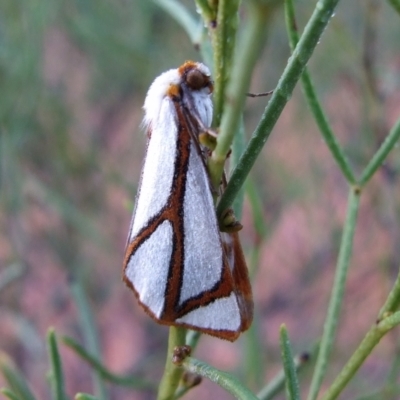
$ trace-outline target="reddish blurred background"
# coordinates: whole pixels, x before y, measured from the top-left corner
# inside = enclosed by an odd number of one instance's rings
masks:
[[[0,293],[1,311],[0,346],[22,372],[39,399],[51,398],[45,376],[49,366],[45,337],[49,327],[54,327],[58,336],[69,335],[85,346],[85,337],[70,282],[77,280],[83,284],[95,319],[104,363],[113,372],[124,374],[135,372],[157,383],[162,373],[169,329],[156,325],[139,307],[133,295],[120,280],[124,247],[144,152],[145,137],[140,128],[141,108],[147,87],[158,74],[187,60],[200,58],[177,23],[153,3],[137,0],[133,2],[100,0],[80,2],[33,0],[29,2],[5,0],[2,21],[0,88],[1,92]],[[234,344],[203,336],[194,356],[240,376],[244,383],[257,392],[280,369],[279,326],[286,323],[295,353],[313,350],[322,333],[346,210],[349,188],[321,137],[300,90],[296,88],[250,177],[256,192],[245,198],[241,237],[254,281],[255,316],[254,331]],[[356,172],[360,173],[400,114],[400,85],[399,18],[386,3],[366,2],[342,2],[311,60],[310,71],[332,127]],[[373,322],[397,275],[400,255],[399,204],[399,150],[397,146],[363,192],[339,330],[325,386],[330,383]],[[290,54],[281,9],[274,14],[266,47],[258,62],[251,88],[254,93],[274,88]],[[343,398],[347,399],[382,386],[399,350],[397,329],[385,337],[353,381]],[[80,392],[94,393],[90,368],[72,350],[60,343],[68,395]],[[250,135],[269,99],[248,99],[245,114],[246,136]],[[154,392],[108,385],[109,399],[154,399]],[[232,398],[214,384],[205,381],[186,398]],[[249,373],[248,340],[259,339],[258,357],[263,367],[261,378]],[[310,2],[298,1],[299,27],[306,22],[313,8]],[[301,386],[307,391],[311,368],[301,375]],[[371,64],[363,62],[365,54],[371,54]],[[262,207],[256,212],[253,205],[256,200]]]

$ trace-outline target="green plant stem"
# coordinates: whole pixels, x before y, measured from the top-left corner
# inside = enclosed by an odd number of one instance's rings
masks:
[[[339,0],[319,0],[311,17],[305,28],[303,33],[281,77],[268,105],[265,110],[259,123],[253,134],[245,151],[240,161],[236,167],[231,177],[228,185],[219,203],[217,211],[219,218],[225,210],[230,207],[233,201],[244,182],[269,136],[281,113],[284,107],[290,98],[294,88],[301,75],[333,13]]]
[[[215,22],[216,18],[216,14],[215,10],[211,7],[207,0],[195,0],[197,6],[205,22],[208,26],[214,22]]]
[[[350,165],[329,124],[326,116],[321,106],[314,88],[314,86],[307,68],[305,68],[301,76],[301,81],[303,90],[310,109],[325,141],[335,160],[349,184],[354,184],[356,181],[354,174]],[[293,0],[285,0],[285,12],[286,26],[292,51],[296,46],[299,40],[293,2]]]
[[[79,276],[72,280],[70,285],[70,289],[79,310],[80,321],[86,345],[90,353],[99,360],[101,360],[101,355],[100,346],[94,319],[87,299],[86,294]],[[94,370],[93,375],[93,381],[97,397],[101,400],[107,399],[107,392],[102,378],[98,371]]]
[[[65,392],[65,387],[61,360],[60,355],[58,349],[56,337],[55,332],[52,327],[48,332],[47,337],[48,347],[48,351],[50,356],[51,364],[51,378],[53,393],[53,398],[56,400],[64,400],[68,398]]]
[[[20,372],[16,368],[13,364],[11,360],[4,354],[0,354],[0,371],[6,383],[11,389],[6,393],[13,395],[15,395],[18,400],[35,400],[35,397],[29,386],[27,382]]]
[[[256,396],[248,389],[235,379],[234,377],[227,373],[219,370],[203,362],[198,360],[191,357],[186,357],[182,364],[182,366],[188,371],[200,375],[209,379],[217,384],[231,394],[237,399],[254,400],[258,400]]]
[[[400,271],[393,286],[393,287],[388,296],[378,315],[378,321],[380,321],[387,313],[394,312],[397,310],[400,304]]]
[[[270,400],[283,390],[285,386],[285,373],[284,369],[280,370],[273,379],[257,394],[258,399],[263,400]],[[293,361],[296,371],[300,371],[302,367],[306,365],[310,357],[308,356],[296,356]]]
[[[174,399],[175,393],[179,384],[180,380],[183,370],[172,362],[173,354],[175,347],[185,345],[186,330],[184,328],[176,327],[172,326],[169,331],[169,338],[166,362],[165,368],[163,377],[160,384],[158,393],[157,400],[170,400]]]
[[[375,154],[365,168],[363,172],[359,181],[359,186],[364,186],[371,178],[376,171],[383,163],[388,154],[396,144],[400,137],[400,118],[399,118]]]
[[[230,75],[236,39],[236,35],[238,26],[238,16],[239,0],[219,0],[217,14],[216,27],[210,27],[211,39],[213,47],[214,61],[214,78],[215,82],[214,91],[214,105],[213,126],[219,126],[225,103],[225,94],[226,88]]]
[[[400,324],[400,312],[397,312],[381,320],[379,323],[372,326],[358,347],[342,370],[323,396],[321,400],[331,400],[336,399],[363,363],[364,361],[385,334],[394,327]]]
[[[291,346],[286,327],[283,323],[280,328],[280,342],[281,352],[283,363],[285,375],[286,386],[289,400],[300,400],[300,392],[296,369],[293,359]]]
[[[335,337],[343,296],[352,249],[354,234],[359,206],[360,190],[356,187],[351,187],[349,195],[347,213],[338,258],[335,277],[328,309],[327,317],[325,323],[319,351],[309,393],[308,399],[312,400],[316,399],[326,372],[327,364],[332,348]]]
[[[395,312],[399,308],[400,302],[400,271],[393,286],[393,287],[388,296],[378,315],[378,321],[380,321],[384,318],[390,313]],[[400,358],[398,357],[399,349],[399,344],[397,343],[395,351],[396,351],[397,355],[394,359],[387,379],[385,387],[395,387],[399,373],[400,367]]]
[[[212,183],[215,187],[219,186],[226,158],[233,140],[233,138],[238,129],[240,119],[242,115],[246,94],[250,85],[251,78],[255,64],[265,43],[267,26],[267,22],[271,13],[270,7],[257,4],[249,1],[248,6],[248,21],[242,38],[239,44],[235,59],[231,77],[224,99],[228,99],[224,105],[224,113],[222,117],[218,138],[217,145],[212,154],[209,164],[209,169]],[[216,105],[219,99],[215,98]]]

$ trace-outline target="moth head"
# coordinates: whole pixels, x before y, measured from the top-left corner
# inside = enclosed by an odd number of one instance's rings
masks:
[[[213,83],[210,71],[204,64],[187,60],[178,70],[181,77],[180,89],[182,96],[182,102],[189,114],[195,116],[197,120],[201,122],[202,127],[207,129],[211,126],[213,107],[212,105],[211,94],[213,90]]]
[[[169,70],[157,77],[153,82],[148,91],[143,108],[145,112],[143,123],[143,127],[149,130],[158,119],[163,101],[166,97],[173,98],[182,98],[182,92],[192,99],[185,99],[189,102],[188,106],[192,111],[197,113],[203,124],[209,127],[211,123],[212,115],[212,103],[210,97],[213,90],[213,84],[210,71],[204,64],[187,60],[180,68]]]
[[[211,74],[209,69],[204,64],[190,61],[186,61],[178,70],[182,78],[182,82],[190,89],[194,91],[201,91],[207,94],[211,94],[213,91],[213,82],[211,78]]]

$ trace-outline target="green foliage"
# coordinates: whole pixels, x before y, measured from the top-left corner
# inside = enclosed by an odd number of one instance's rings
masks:
[[[300,399],[300,392],[298,380],[296,371],[296,367],[293,358],[291,346],[288,335],[286,327],[282,324],[280,331],[280,340],[282,357],[283,363],[286,379],[286,387],[288,395],[288,400],[296,400]]]
[[[2,355],[0,362],[0,369],[3,376],[9,388],[2,389],[3,394],[13,400],[15,399],[26,400],[35,400],[35,397],[32,392],[28,384],[21,373],[16,369],[11,360],[9,360],[6,356]]]
[[[399,391],[397,379],[400,365],[398,356],[387,362],[388,377],[375,392],[365,395],[355,376],[381,340],[400,323],[400,274],[389,293],[381,296],[383,305],[367,331],[351,351],[346,350],[339,366],[333,350],[337,347],[338,327],[344,312],[345,298],[362,200],[378,172],[383,170],[388,188],[400,169],[400,164],[389,156],[400,138],[400,118],[386,118],[378,74],[375,40],[378,28],[376,4],[371,0],[367,5],[342,4],[350,14],[365,12],[365,39],[361,66],[353,67],[363,89],[364,107],[361,133],[343,141],[324,106],[324,90],[331,87],[330,74],[319,74],[322,64],[329,72],[342,57],[348,65],[357,62],[350,39],[359,39],[356,24],[350,26],[331,18],[338,9],[339,0],[319,0],[311,11],[309,2],[300,1],[296,11],[292,0],[285,0],[286,38],[276,26],[282,20],[281,2],[272,0],[228,1],[197,0],[194,4],[175,0],[137,1],[95,1],[5,0],[0,34],[0,131],[0,223],[7,227],[8,256],[0,276],[0,294],[4,295],[10,286],[21,284],[21,294],[30,285],[21,283],[32,271],[32,248],[39,248],[68,274],[70,295],[77,310],[82,344],[70,337],[63,337],[62,343],[90,367],[94,395],[79,393],[73,398],[80,400],[111,398],[109,386],[157,392],[159,400],[180,398],[197,384],[199,376],[210,380],[237,399],[272,399],[286,392],[286,399],[301,399],[307,392],[308,400],[337,398],[352,381],[358,398],[397,398]],[[266,382],[267,357],[272,355],[261,336],[263,312],[256,307],[255,321],[242,344],[243,362],[236,376],[189,356],[176,366],[172,358],[175,347],[187,343],[195,350],[200,339],[199,334],[171,327],[163,376],[159,384],[153,382],[157,364],[152,362],[147,375],[145,361],[132,374],[115,374],[104,363],[97,316],[102,305],[111,301],[107,290],[95,285],[93,277],[108,280],[99,273],[104,264],[115,262],[113,232],[105,213],[110,204],[104,199],[120,191],[129,191],[130,174],[111,157],[115,126],[140,105],[134,95],[143,91],[154,76],[171,65],[170,59],[188,58],[196,53],[191,45],[199,51],[204,61],[213,66],[215,83],[215,128],[219,131],[218,142],[208,165],[211,179],[218,186],[231,148],[230,167],[232,171],[225,191],[217,204],[218,216],[233,205],[237,216],[241,215],[245,197],[249,200],[256,240],[249,256],[252,277],[261,270],[262,244],[272,233],[265,216],[266,203],[279,191],[276,186],[268,187],[264,196],[256,174],[249,176],[279,122],[299,81],[306,101],[331,158],[348,193],[334,276],[322,334],[312,332],[314,346],[319,349],[309,357],[295,356],[284,324],[279,331],[283,368]],[[244,108],[254,75],[265,75],[258,82],[269,81],[267,71],[260,68],[261,56],[272,36],[279,45],[273,49],[289,57],[285,65],[279,65],[280,57],[276,57],[279,79],[248,140]],[[0,370],[4,380],[3,396],[12,400],[33,400],[37,397],[24,375],[6,355],[0,359]],[[49,329],[47,337],[50,371],[48,380],[52,399],[63,400],[68,398],[62,358],[54,329]],[[131,153],[144,146],[137,138],[127,153],[120,149],[121,163],[127,158],[131,164]],[[323,31],[335,30],[336,47],[326,39],[321,43]],[[21,308],[10,306],[16,321],[28,320]],[[319,48],[332,45],[336,52],[325,61]],[[44,233],[31,232],[26,227],[29,218],[38,220],[34,228]],[[400,8],[398,0],[388,0],[387,7],[398,13]],[[300,347],[296,333],[290,329],[294,348]],[[73,57],[77,65],[66,69],[68,57]],[[386,188],[385,198],[395,199],[394,191]],[[113,328],[114,341],[119,341],[118,326]],[[305,27],[300,33],[296,16]],[[304,374],[307,365],[313,374]],[[16,330],[22,338],[24,328]],[[196,378],[187,380],[187,372]],[[317,160],[318,169],[325,166]],[[310,59],[317,63],[308,67]]]

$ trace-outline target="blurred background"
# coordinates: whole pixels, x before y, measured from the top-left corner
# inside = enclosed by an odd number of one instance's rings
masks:
[[[169,329],[156,325],[138,305],[131,291],[121,282],[124,248],[145,148],[145,136],[140,127],[144,94],[154,78],[166,69],[177,67],[188,59],[200,60],[200,56],[181,27],[157,4],[144,0],[0,0],[0,319],[0,350],[13,360],[40,399],[51,398],[45,376],[49,366],[45,340],[48,327],[54,327],[58,335],[70,335],[86,347],[85,316],[79,301],[81,287],[88,300],[98,332],[102,360],[111,371],[121,374],[135,373],[157,383],[163,371]],[[280,370],[279,325],[286,323],[296,354],[312,350],[320,338],[334,272],[347,204],[348,186],[321,137],[298,85],[265,147],[248,181],[242,219],[242,242],[254,280],[255,316],[253,331],[234,344],[203,336],[195,356],[239,376],[244,383],[256,391]],[[384,0],[342,1],[308,65],[328,118],[354,169],[360,173],[400,114],[400,17]],[[400,256],[400,221],[399,150],[397,146],[363,193],[341,321],[326,384],[334,378],[374,320],[398,272]],[[274,89],[290,55],[282,8],[278,8],[271,19],[266,45],[255,70],[250,91],[258,92]],[[398,330],[389,334],[371,355],[342,398],[351,399],[383,385],[399,351]],[[79,391],[94,393],[90,368],[70,349],[60,344],[68,394],[72,396]],[[251,135],[269,98],[247,99],[245,114],[246,137]],[[111,399],[153,399],[154,392],[111,385],[106,387]],[[186,398],[231,398],[214,384],[205,381]],[[299,30],[305,25],[316,2],[303,0],[296,2]],[[302,388],[308,388],[310,371],[301,374]],[[192,1],[182,1],[195,16],[196,10]],[[248,354],[255,342],[257,354]],[[245,4],[240,18],[246,22]]]

